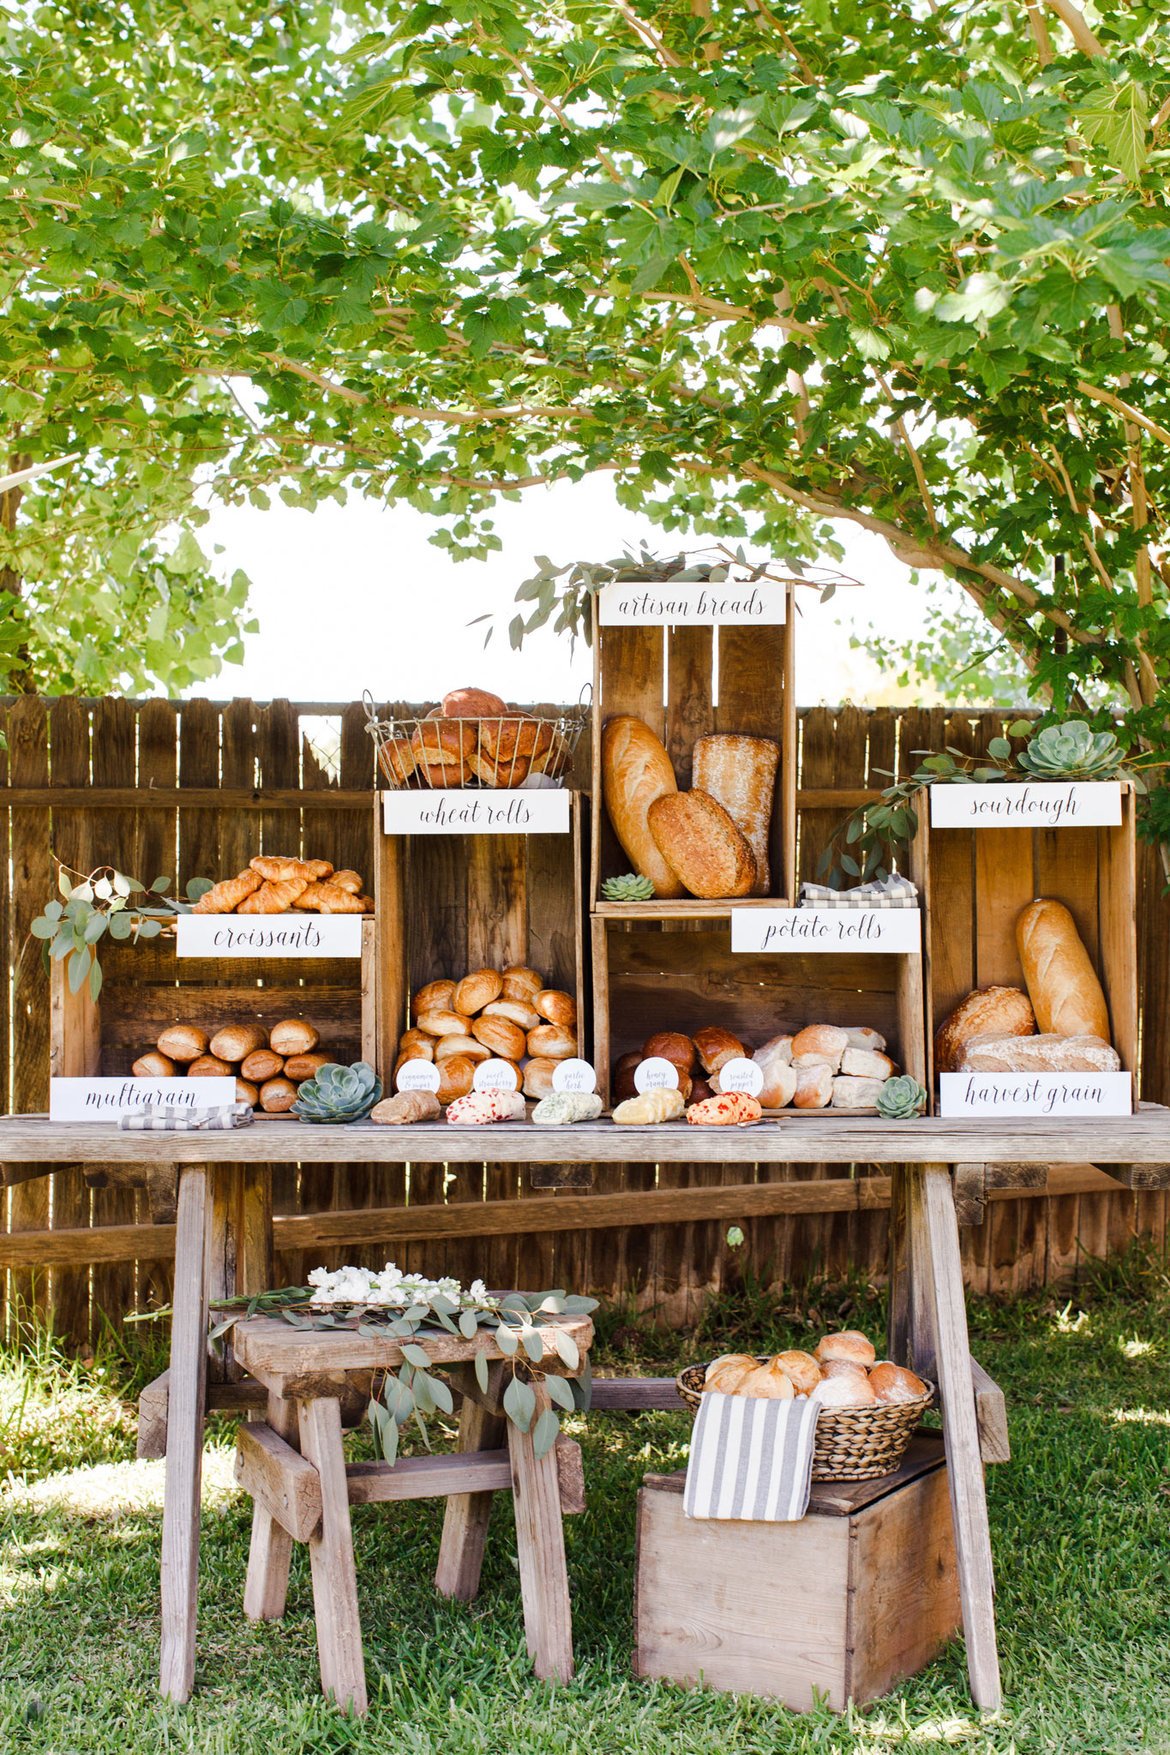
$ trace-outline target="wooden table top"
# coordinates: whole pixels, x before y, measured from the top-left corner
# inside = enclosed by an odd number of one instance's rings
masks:
[[[207,1162],[490,1163],[702,1162],[918,1164],[937,1163],[1170,1164],[1170,1108],[1146,1104],[1135,1115],[1118,1118],[960,1119],[921,1118],[897,1122],[828,1112],[782,1115],[747,1128],[695,1128],[682,1121],[646,1127],[618,1127],[608,1119],[552,1129],[526,1122],[461,1127],[439,1122],[399,1127],[364,1122],[345,1125],[308,1124],[286,1117],[263,1117],[240,1129],[209,1132],[122,1131],[110,1122],[53,1123],[45,1115],[0,1117],[0,1163],[203,1163]]]

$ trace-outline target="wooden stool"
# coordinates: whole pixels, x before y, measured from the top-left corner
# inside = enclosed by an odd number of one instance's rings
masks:
[[[458,1453],[346,1465],[343,1449],[343,1402],[364,1405],[374,1375],[400,1366],[403,1343],[388,1337],[368,1337],[351,1330],[300,1330],[279,1318],[255,1317],[235,1325],[236,1358],[267,1390],[267,1419],[240,1427],[235,1476],[255,1500],[244,1606],[250,1620],[278,1619],[284,1614],[292,1543],[303,1540],[309,1547],[322,1688],[343,1709],[365,1714],[367,1702],[349,1505],[445,1496],[447,1503],[435,1583],[441,1594],[469,1602],[477,1594],[492,1494],[512,1491],[527,1649],[540,1679],[568,1682],[573,1673],[572,1631],[562,1514],[584,1509],[580,1447],[563,1437],[539,1460],[530,1437],[505,1418],[499,1399],[507,1369],[491,1331],[479,1332],[470,1342],[455,1336],[428,1337],[425,1346],[434,1364],[450,1373],[463,1397]],[[573,1338],[584,1361],[593,1335],[588,1317],[566,1317],[559,1326]],[[491,1361],[488,1393],[481,1393],[473,1370],[477,1353]],[[550,1402],[543,1385],[536,1382],[536,1417]]]

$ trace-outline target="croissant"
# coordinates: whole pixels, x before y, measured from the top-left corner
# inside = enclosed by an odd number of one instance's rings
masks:
[[[282,881],[264,881],[256,891],[247,896],[236,911],[248,914],[279,914],[285,912],[303,893],[308,886],[308,880],[297,877]]]
[[[652,1124],[677,1119],[683,1114],[684,1100],[681,1091],[676,1088],[659,1087],[648,1090],[619,1104],[613,1111],[613,1121],[620,1125],[639,1125]]]
[[[225,914],[233,912],[248,898],[261,887],[261,879],[255,871],[248,870],[235,877],[217,883],[200,897],[194,906],[193,912],[200,914]]]
[[[362,899],[348,889],[329,882],[310,882],[296,898],[296,908],[327,914],[361,914],[366,911]]]
[[[351,892],[356,895],[360,895],[364,887],[362,877],[350,868],[339,871],[334,872],[328,878],[328,882]]]
[[[250,862],[251,869],[259,873],[262,879],[274,882],[302,878],[307,883],[321,880],[331,875],[333,868],[329,862],[318,860],[303,861],[289,856],[256,856]]]

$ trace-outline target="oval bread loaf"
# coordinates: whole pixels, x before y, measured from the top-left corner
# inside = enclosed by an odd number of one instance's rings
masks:
[[[1056,900],[1035,899],[1020,913],[1015,934],[1026,984],[1040,1032],[1068,1036],[1091,1036],[1110,1041],[1109,1014],[1103,991],[1069,908]]]
[[[284,1069],[284,1058],[268,1048],[261,1047],[248,1054],[241,1063],[240,1075],[246,1082],[261,1083],[282,1073]]]
[[[677,793],[677,782],[668,752],[648,726],[634,716],[622,715],[607,719],[601,734],[602,789],[606,810],[622,848],[634,871],[652,881],[656,898],[675,898],[684,894],[684,884],[663,853],[648,818],[655,803]]]
[[[265,1082],[260,1088],[259,1099],[261,1108],[267,1113],[284,1113],[290,1110],[297,1097],[298,1086],[287,1077],[279,1076]]]
[[[235,1070],[232,1064],[209,1053],[198,1057],[187,1066],[187,1077],[223,1077],[232,1076]]]
[[[331,1063],[332,1057],[326,1053],[317,1051],[289,1056],[284,1062],[283,1075],[297,1084],[315,1076],[324,1065]]]
[[[701,900],[740,897],[750,894],[756,881],[756,865],[751,846],[728,812],[713,798],[700,791],[662,795],[649,806],[648,819],[650,830],[662,858],[684,888]]]
[[[239,1063],[255,1051],[267,1045],[267,1034],[259,1025],[245,1024],[233,1024],[220,1029],[211,1039],[208,1053],[223,1060]]]
[[[962,999],[937,1030],[935,1038],[935,1068],[940,1074],[958,1071],[965,1044],[974,1037],[990,1034],[1024,1037],[1035,1033],[1036,1021],[1031,1002],[1019,988],[992,986],[972,991]]]

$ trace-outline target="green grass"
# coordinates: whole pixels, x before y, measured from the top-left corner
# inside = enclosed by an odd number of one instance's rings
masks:
[[[567,1523],[579,1674],[568,1689],[534,1683],[525,1655],[513,1543],[506,1514],[494,1519],[480,1600],[469,1608],[439,1601],[430,1587],[442,1507],[364,1508],[354,1518],[372,1714],[362,1725],[346,1721],[319,1699],[308,1570],[298,1549],[286,1621],[254,1628],[241,1615],[249,1509],[230,1481],[231,1432],[217,1428],[207,1449],[197,1695],[184,1710],[160,1702],[155,1689],[162,1464],[134,1463],[131,1395],[151,1367],[157,1336],[107,1343],[89,1365],[66,1363],[45,1340],[26,1358],[0,1358],[0,1752],[60,1755],[521,1755],[756,1755],[875,1755],[888,1750],[1058,1751],[1078,1755],[1170,1750],[1170,1341],[1170,1288],[1155,1268],[1133,1260],[1063,1304],[1052,1298],[971,1309],[975,1350],[1008,1392],[1015,1461],[989,1474],[1006,1708],[983,1720],[969,1705],[961,1641],[888,1699],[840,1718],[827,1711],[799,1716],[762,1701],[637,1682],[630,1673],[635,1492],[643,1473],[681,1465],[689,1422],[669,1414],[596,1416],[576,1432],[585,1447],[589,1512]],[[811,1288],[785,1305],[749,1291],[710,1310],[700,1332],[678,1338],[612,1315],[601,1325],[604,1363],[663,1370],[722,1346],[773,1347],[840,1319],[877,1330],[881,1307],[865,1290]]]

